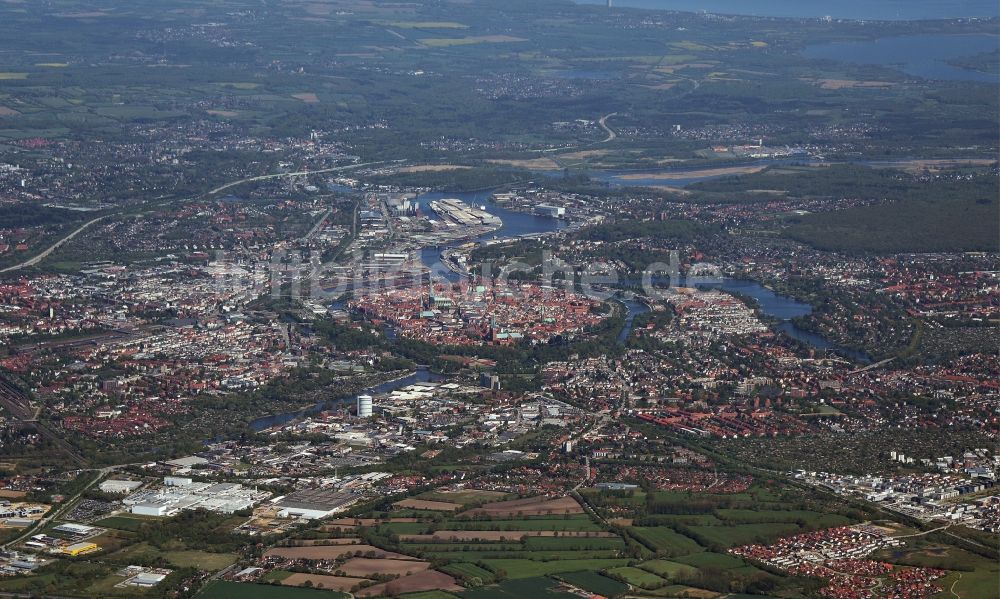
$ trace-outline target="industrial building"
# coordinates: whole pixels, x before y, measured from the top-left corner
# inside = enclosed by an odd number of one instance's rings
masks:
[[[133,492],[144,484],[140,481],[124,480],[108,479],[99,484],[99,489],[101,492],[115,494],[127,494]]]
[[[81,540],[95,535],[104,530],[96,527],[72,523],[63,523],[53,528],[52,532],[62,536],[71,538],[73,540]]]
[[[145,588],[150,588],[155,586],[161,582],[166,578],[167,574],[151,572],[144,572],[139,574],[127,581],[127,584]]]
[[[168,506],[166,503],[154,502],[143,502],[135,504],[131,507],[131,513],[137,515],[162,517],[168,515]]]
[[[194,482],[189,479],[174,477],[166,477],[162,489],[135,492],[123,501],[133,514],[152,516],[170,516],[187,509],[201,509],[228,514],[252,508],[258,503],[270,496],[269,492],[245,488],[241,484],[229,483],[208,483]]]
[[[298,517],[310,520],[324,518],[345,510],[362,498],[361,494],[325,488],[298,491],[287,496],[279,498],[273,502],[280,510],[277,515],[282,518]]]
[[[8,528],[26,528],[36,524],[37,520],[28,519],[26,518],[8,518],[3,521],[4,526]]]
[[[101,548],[94,543],[88,542],[80,542],[67,546],[62,549],[62,553],[74,557],[97,551]]]
[[[544,204],[540,204],[535,207],[536,214],[543,216],[554,218],[563,218],[566,214],[565,207]]]
[[[166,465],[172,468],[176,472],[189,472],[193,466],[196,466],[208,464],[208,460],[198,456],[188,456],[163,462]]]

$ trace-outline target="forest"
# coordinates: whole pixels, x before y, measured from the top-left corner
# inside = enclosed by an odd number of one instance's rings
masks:
[[[1000,231],[997,226],[998,205],[996,198],[982,197],[977,199],[966,198],[929,200],[925,199],[899,200],[879,205],[851,208],[832,212],[816,213],[793,219],[786,233],[790,237],[822,250],[855,253],[887,254],[905,252],[939,252],[996,251],[1000,245]]]

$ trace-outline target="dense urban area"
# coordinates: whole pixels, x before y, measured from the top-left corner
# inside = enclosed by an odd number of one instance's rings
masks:
[[[0,3],[0,597],[334,599],[686,598],[691,599],[1000,599],[1000,15],[888,21],[717,15],[540,0],[138,0],[128,3],[51,0]]]

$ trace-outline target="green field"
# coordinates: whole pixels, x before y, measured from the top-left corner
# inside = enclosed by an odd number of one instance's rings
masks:
[[[800,531],[798,524],[774,522],[773,523],[742,524],[727,526],[693,526],[689,529],[709,542],[725,547],[730,547],[758,542],[765,542]]]
[[[614,597],[624,593],[628,590],[627,586],[622,583],[595,572],[585,571],[571,572],[559,574],[556,578],[590,592],[607,597]]]
[[[127,579],[123,577],[112,575],[96,581],[87,588],[87,592],[99,597],[120,596],[132,596],[135,592],[130,592],[129,588],[122,588],[115,586]]]
[[[667,515],[655,515],[645,516],[638,519],[642,524],[636,523],[636,525],[645,526],[670,526],[674,524],[701,525],[724,525],[726,522],[711,514],[671,514]]]
[[[109,554],[107,558],[117,563],[147,562],[162,557],[175,567],[191,567],[211,571],[218,571],[236,562],[236,556],[229,553],[216,553],[194,550],[184,550],[162,551],[147,543],[143,542],[126,547],[114,553]]]
[[[653,560],[640,564],[638,567],[658,575],[665,578],[672,579],[676,577],[680,574],[692,574],[698,569],[691,565],[667,560]],[[706,552],[693,554],[689,557],[709,555]]]
[[[463,505],[501,501],[511,497],[517,497],[510,494],[499,494],[495,492],[470,489],[466,490],[450,492],[429,491],[416,496],[415,498],[433,501],[438,501],[454,503],[458,503]]]
[[[669,527],[633,527],[628,530],[646,545],[658,551],[664,552],[672,556],[685,555],[704,550],[702,546],[692,539],[681,534]]]
[[[443,512],[438,511],[407,509],[400,509],[389,512],[374,512],[370,515],[375,518],[408,518],[431,519]]]
[[[247,583],[236,583],[225,581],[213,581],[207,585],[203,591],[197,596],[203,599],[327,599],[348,598],[347,594],[331,591],[269,585],[262,585]]]
[[[608,574],[616,577],[632,585],[647,589],[655,589],[664,586],[668,581],[652,573],[642,569],[634,567],[621,567],[607,570]]]
[[[720,509],[715,512],[717,516],[726,522],[741,523],[764,523],[779,522],[786,523],[803,522],[811,528],[828,528],[847,525],[854,522],[848,518],[837,514],[822,513],[806,510],[759,510],[737,509]]]
[[[723,569],[731,569],[743,567],[747,565],[743,560],[734,556],[712,552],[702,552],[676,558],[672,561],[700,568],[707,566],[717,567]]]
[[[424,38],[419,40],[421,44],[429,47],[442,48],[488,43],[500,43],[523,42],[528,40],[511,36],[501,35],[490,35],[486,36],[471,36],[460,38]]]
[[[476,561],[488,559],[519,559],[540,561],[546,560],[585,559],[603,559],[619,557],[619,551],[615,550],[570,551],[519,550],[521,551],[469,551],[423,552],[424,557],[430,559],[438,559],[462,561]]]
[[[490,543],[479,541],[465,543],[401,543],[400,547],[406,551],[421,552],[443,553],[464,551],[479,552],[489,552],[520,551],[524,550],[524,545],[517,543],[502,542]]]
[[[278,569],[275,569],[268,572],[260,579],[265,582],[279,581],[283,580],[287,578],[293,574],[291,571]]]
[[[555,591],[557,584],[553,579],[542,577],[534,577],[517,580],[508,580],[498,585],[477,589],[468,590],[461,592],[460,596],[465,599],[580,599],[579,595]]]
[[[920,546],[916,549],[897,556],[894,552],[883,555],[882,559],[893,563],[924,567],[947,569],[962,567],[963,571],[953,571],[947,576],[937,582],[948,592],[954,584],[954,592],[963,599],[998,599],[1000,587],[1000,562],[951,546],[929,544]]]
[[[441,568],[442,571],[465,580],[469,580],[474,578],[478,578],[485,583],[490,583],[496,579],[493,573],[475,564],[466,562],[459,562],[446,565]]]
[[[447,592],[438,590],[433,591],[427,591],[403,594],[399,596],[402,599],[457,599],[457,596]]]
[[[622,549],[624,545],[623,539],[617,538],[594,537],[590,538],[582,537],[526,537],[523,542],[526,549],[531,550],[595,550]]]
[[[996,599],[1000,594],[1000,566],[994,563],[990,566],[982,565],[972,572],[954,572],[937,582],[947,591],[951,588],[956,595],[964,599]]]
[[[235,563],[237,557],[233,554],[219,553],[212,553],[194,550],[188,550],[186,551],[167,551],[162,554],[165,559],[172,564],[179,567],[189,567],[212,571],[220,570]]]
[[[422,534],[428,531],[429,524],[417,522],[413,523],[409,522],[391,522],[378,525],[379,530],[393,534]]]
[[[465,29],[469,26],[457,22],[439,21],[396,21],[388,24],[394,27],[404,29]]]
[[[624,565],[629,561],[625,559],[562,559],[542,562],[525,559],[483,559],[484,564],[495,572],[504,572],[507,578],[513,579],[537,577],[546,575],[585,570],[599,570]]]
[[[252,90],[257,88],[261,85],[257,83],[247,82],[221,82],[216,85],[226,88],[241,90]]]
[[[26,577],[17,577],[0,579],[0,592],[21,593],[36,592],[40,589],[49,589],[58,588],[62,592],[81,591],[77,588],[68,588],[61,586],[66,584],[66,579],[58,574],[47,572]],[[124,589],[116,589],[114,585],[124,580],[124,578],[106,574],[105,572],[95,572],[97,568],[83,562],[80,567],[99,577],[87,582],[86,591],[100,597],[131,597],[136,595]]]
[[[113,516],[98,521],[94,524],[98,526],[134,532],[138,531],[141,526],[146,523],[144,520],[125,516]]]
[[[566,518],[525,518],[506,520],[465,520],[457,519],[445,521],[439,525],[439,529],[446,530],[542,530],[565,531],[599,531],[604,530],[586,516],[573,516]]]

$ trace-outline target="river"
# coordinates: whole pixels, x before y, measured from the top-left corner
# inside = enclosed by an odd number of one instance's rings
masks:
[[[457,198],[470,205],[484,206],[487,212],[500,218],[503,224],[499,230],[474,238],[470,241],[481,242],[497,238],[507,238],[546,233],[561,230],[569,225],[563,220],[532,215],[510,210],[490,201],[492,192],[481,192],[450,193],[432,192],[422,194],[415,200],[424,214],[433,214],[429,206],[431,201],[446,198]],[[440,255],[446,248],[428,247],[421,251],[422,263],[430,269],[436,278],[443,278],[450,281],[457,281],[460,277],[441,262]]]
[[[812,310],[810,305],[776,293],[755,281],[724,278],[713,282],[701,281],[694,282],[698,287],[714,287],[753,298],[762,313],[779,321],[777,328],[792,338],[817,349],[832,351],[858,362],[869,362],[868,356],[858,352],[839,347],[820,336],[795,325],[790,319],[809,314]],[[501,218],[504,224],[498,231],[478,237],[475,241],[551,232],[567,227],[566,221],[526,214],[509,210],[489,201],[490,192],[449,193],[432,192],[423,194],[416,199],[422,210],[429,210],[428,204],[433,200],[449,197],[461,199],[467,203],[485,206],[487,212]],[[422,252],[422,261],[433,273],[451,281],[457,281],[460,277],[441,263],[440,254],[445,248],[425,248]],[[649,310],[643,303],[627,298],[616,299],[628,308],[625,325],[619,336],[619,342],[624,342],[630,333],[634,317]]]
[[[714,281],[682,281],[682,285],[692,284],[700,288],[717,288],[754,299],[760,312],[779,321],[776,328],[797,341],[820,350],[831,351],[856,362],[867,363],[872,360],[866,354],[838,346],[819,335],[801,328],[794,323],[792,319],[810,314],[813,310],[811,306],[788,296],[781,295],[753,280],[724,278]]]
[[[617,338],[618,344],[624,344],[628,338],[632,330],[635,317],[641,314],[649,312],[649,308],[644,304],[633,299],[629,298],[620,297],[615,300],[625,306],[627,310],[626,320]]]
[[[802,329],[791,322],[792,318],[809,314],[812,310],[811,306],[789,297],[778,294],[755,281],[749,280],[724,278],[716,281],[682,281],[682,285],[694,285],[701,288],[717,288],[755,299],[762,313],[779,321],[776,328],[794,339],[814,348],[833,352],[859,363],[870,363],[871,359],[865,354],[836,346],[819,335]],[[319,402],[307,408],[292,412],[262,417],[252,421],[250,427],[257,432],[277,426],[354,401],[354,395],[343,399]],[[361,390],[357,394],[384,394],[418,382],[441,380],[441,377],[430,372],[425,368],[420,368],[413,374]],[[626,320],[618,338],[618,343],[624,343],[631,332],[635,317],[650,310],[645,304],[627,297],[617,297],[614,299],[627,308]],[[446,197],[454,197],[461,194],[453,194]]]
[[[817,349],[832,351],[858,362],[867,363],[871,360],[864,354],[836,346],[820,336],[797,327],[790,319],[811,313],[812,307],[789,297],[778,294],[755,281],[725,278],[720,280],[681,281],[682,284],[718,288],[755,299],[761,312],[779,321],[777,328],[792,338]],[[421,194],[417,200],[423,210],[430,210],[427,206],[432,200],[448,197],[461,199],[467,203],[485,206],[488,212],[503,219],[504,223],[500,230],[475,239],[481,241],[498,237],[509,237],[558,231],[568,226],[565,221],[515,212],[489,202],[490,192],[454,193],[434,193]],[[253,430],[258,431],[285,424],[306,416],[354,401],[354,396],[338,400],[327,400],[297,411],[263,417],[253,420],[250,425]],[[383,394],[415,383],[441,379],[424,367],[410,375],[361,390],[358,394]],[[614,298],[627,309],[626,319],[618,338],[618,343],[624,343],[630,334],[635,317],[649,311],[646,305],[628,297]],[[422,260],[432,271],[447,276],[448,280],[457,280],[458,276],[440,263],[440,249],[428,248],[422,251]]]

